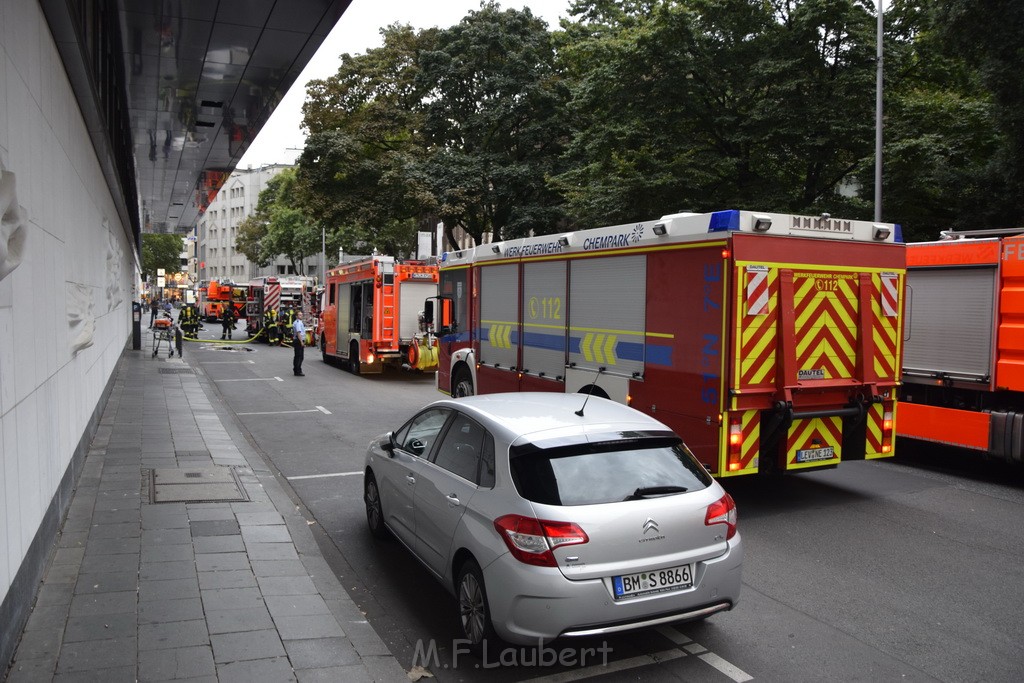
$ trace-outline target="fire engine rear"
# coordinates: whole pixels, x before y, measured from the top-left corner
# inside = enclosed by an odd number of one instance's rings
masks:
[[[418,370],[433,371],[436,367],[436,347],[429,335],[421,332],[420,320],[424,301],[436,294],[438,266],[420,261],[399,261],[389,256],[372,256],[342,264],[328,272],[321,315],[321,351],[325,362],[342,361],[354,374],[382,372],[385,365],[403,366]]]
[[[427,316],[440,335],[438,389],[453,395],[514,391],[584,392],[626,403],[665,422],[682,436],[701,461],[718,477],[772,470],[790,471],[833,466],[844,460],[893,456],[893,429],[899,368],[905,257],[898,226],[852,220],[724,210],[711,214],[679,214],[639,223],[488,244],[444,255],[441,265],[439,306],[432,305]]]

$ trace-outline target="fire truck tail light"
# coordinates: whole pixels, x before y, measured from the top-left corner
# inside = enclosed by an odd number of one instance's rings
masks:
[[[707,507],[705,521],[705,525],[710,526],[716,524],[722,524],[726,525],[726,540],[733,538],[737,530],[737,512],[735,503],[730,494],[727,493],[721,498]]]
[[[723,259],[728,259],[730,255],[730,253],[728,249],[723,249],[721,253],[722,260]]]
[[[729,418],[729,435],[728,458],[728,471],[738,471],[741,466],[741,456],[743,441],[742,426],[740,416],[736,415]]]
[[[375,359],[374,354],[370,353],[367,357],[367,363],[370,364],[374,363]]]
[[[893,420],[893,415],[891,411],[886,411],[883,413],[882,428],[882,439],[881,452],[887,454],[892,452]]]

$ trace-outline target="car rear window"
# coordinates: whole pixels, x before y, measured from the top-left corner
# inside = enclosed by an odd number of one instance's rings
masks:
[[[511,472],[519,494],[530,501],[542,504],[567,506],[596,504],[629,500],[642,496],[667,495],[703,489],[711,484],[712,478],[683,443],[677,441],[670,443],[661,439],[648,443],[605,443],[578,445],[536,450],[510,460]]]

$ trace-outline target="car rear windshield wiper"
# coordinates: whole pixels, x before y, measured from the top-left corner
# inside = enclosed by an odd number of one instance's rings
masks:
[[[686,492],[689,490],[685,487],[668,485],[668,486],[639,487],[630,495],[623,499],[625,501],[642,499],[648,496],[661,495]]]

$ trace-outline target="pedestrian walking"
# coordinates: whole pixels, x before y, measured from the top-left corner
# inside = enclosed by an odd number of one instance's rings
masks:
[[[227,303],[222,305],[221,317],[222,319],[222,340],[226,338],[230,340],[235,326],[236,318],[235,310],[233,304]]]
[[[292,342],[294,355],[293,358],[293,371],[295,376],[304,376],[302,369],[302,365],[304,357],[304,350],[306,330],[302,317],[302,312],[298,310],[295,314],[295,319],[292,325]]]
[[[154,297],[150,300],[151,320],[149,326],[151,330],[159,309],[159,303],[158,298]]]

